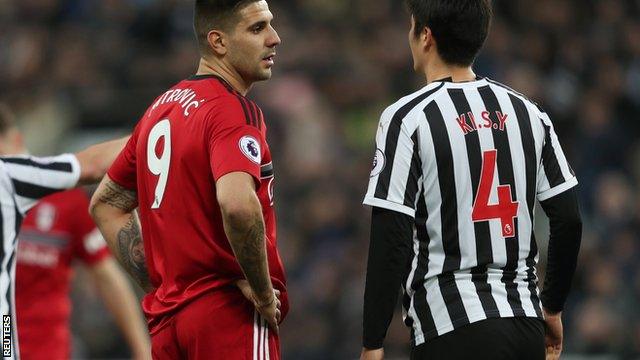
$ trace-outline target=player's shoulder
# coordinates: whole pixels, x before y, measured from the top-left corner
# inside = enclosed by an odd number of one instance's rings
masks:
[[[422,88],[407,95],[401,97],[390,105],[386,107],[381,116],[381,123],[392,121],[394,118],[399,116],[404,118],[413,113],[415,113],[414,109],[421,109],[418,105],[423,104],[432,100],[442,93],[445,85],[441,82],[432,82]]]
[[[444,84],[441,82],[433,82],[428,84],[422,88],[407,95],[403,96],[387,107],[386,111],[390,111],[394,112],[404,107],[414,107],[423,102],[432,99],[440,94],[444,87]]]
[[[505,84],[489,78],[484,78],[490,85],[499,90],[505,92],[511,96],[521,101],[529,108],[535,113],[539,116],[546,114],[544,110],[540,105],[523,93]]]
[[[258,127],[264,117],[261,109],[257,103],[239,93],[231,88],[228,92],[221,94],[216,98],[206,103],[202,111],[206,120],[215,124],[234,125],[250,125]]]

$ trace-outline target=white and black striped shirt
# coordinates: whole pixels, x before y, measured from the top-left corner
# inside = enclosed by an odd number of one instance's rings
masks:
[[[533,103],[520,94],[490,79],[482,78],[472,82],[455,83],[445,80],[431,83],[422,89],[397,101],[383,112],[376,137],[376,153],[365,204],[401,212],[414,218],[413,259],[405,277],[403,303],[405,324],[411,328],[413,344],[417,345],[467,324],[488,318],[521,316],[542,318],[535,267],[539,255],[533,232],[534,202],[551,198],[575,186],[577,180],[564,155],[549,117]]]
[[[17,236],[25,213],[36,204],[38,200],[50,194],[76,186],[80,175],[80,167],[76,156],[69,154],[59,156],[42,158],[26,156],[6,157],[0,157],[0,231],[3,237],[0,253],[0,311],[3,315],[10,315],[12,327],[12,342],[11,357],[19,358],[14,300],[15,296],[15,275],[17,240]]]

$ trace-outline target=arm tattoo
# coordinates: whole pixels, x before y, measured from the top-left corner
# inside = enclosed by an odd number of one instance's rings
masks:
[[[104,187],[100,194],[99,201],[127,212],[131,211],[137,207],[137,192],[129,190],[109,180],[104,183]]]
[[[265,230],[262,218],[256,218],[252,224],[241,230],[237,229],[230,234],[229,238],[238,262],[240,265],[248,281],[251,285],[254,291],[259,294],[263,294],[268,291],[270,284],[269,272],[266,258],[265,235]]]
[[[118,233],[117,238],[118,255],[121,263],[143,289],[148,290],[151,286],[148,271],[146,265],[146,260],[143,243],[136,215],[132,212],[128,221]]]

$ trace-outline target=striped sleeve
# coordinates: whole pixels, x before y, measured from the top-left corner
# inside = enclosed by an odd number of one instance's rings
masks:
[[[398,118],[398,113],[388,109],[382,114],[376,137],[376,149],[368,189],[364,200],[364,204],[395,211],[414,217],[415,213],[415,201],[418,191],[418,186],[421,176],[422,164],[419,155],[418,130],[408,129],[402,118]]]
[[[72,153],[51,157],[37,157],[27,156],[5,157],[0,158],[5,168],[13,187],[15,200],[19,211],[23,214],[35,205],[39,199],[59,191],[68,189],[77,185],[80,175],[80,166],[76,157]]]
[[[552,123],[547,114],[541,113],[540,119],[544,132],[543,142],[541,156],[541,160],[538,171],[537,182],[537,200],[543,201],[553,197],[577,185],[578,181],[573,170],[567,160],[560,144]]]

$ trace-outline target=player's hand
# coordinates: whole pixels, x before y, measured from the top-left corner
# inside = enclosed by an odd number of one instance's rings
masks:
[[[247,280],[242,279],[237,281],[236,285],[241,291],[247,300],[251,301],[255,307],[256,303],[256,299],[250,285]],[[281,307],[281,302],[280,298],[281,292],[274,288],[274,292],[276,299],[277,308],[280,309]]]
[[[563,341],[563,330],[561,316],[562,312],[556,313],[551,313],[544,309],[545,325],[545,334],[546,356],[546,360],[555,360],[559,359],[561,354]]]
[[[361,353],[360,360],[380,360],[384,359],[384,352],[383,348],[375,349],[368,349],[363,347]]]
[[[280,302],[274,291],[274,294],[271,300],[263,303],[254,302],[256,309],[269,325],[270,328],[278,335],[279,329],[278,325],[281,319]]]
[[[280,291],[274,288],[274,295],[270,300],[263,302],[258,301],[250,285],[246,279],[236,281],[236,285],[242,292],[246,299],[250,301],[261,315],[268,323],[271,328],[277,333],[278,331],[278,325],[281,319],[281,309]]]

